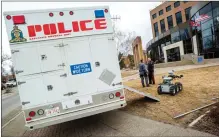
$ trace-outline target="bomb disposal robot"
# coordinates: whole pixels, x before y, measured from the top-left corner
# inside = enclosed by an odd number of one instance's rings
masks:
[[[159,85],[157,89],[158,94],[162,94],[165,93],[173,95],[173,96],[179,92],[183,90],[183,86],[182,83],[179,82],[173,83],[173,80],[177,78],[182,78],[183,76],[184,75],[176,76],[178,75],[174,75],[174,71],[172,70],[173,71],[169,71],[168,74],[169,74],[168,76],[164,76],[162,77],[163,79],[163,83],[159,84]]]

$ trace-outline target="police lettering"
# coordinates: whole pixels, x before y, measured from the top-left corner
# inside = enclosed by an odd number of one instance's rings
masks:
[[[48,24],[38,25],[33,25],[27,26],[28,30],[29,37],[36,37],[37,33],[38,32],[42,32],[43,30],[44,35],[49,35],[62,34],[74,32],[85,31],[90,31],[94,29],[94,28],[90,27],[88,27],[88,24],[93,23],[94,23],[95,28],[97,30],[105,29],[107,28],[106,24],[106,20],[104,19],[97,19],[93,21],[92,20],[74,21],[72,23],[72,29],[65,29],[65,24],[62,22]]]

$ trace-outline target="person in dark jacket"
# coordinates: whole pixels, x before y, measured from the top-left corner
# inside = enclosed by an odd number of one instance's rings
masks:
[[[148,58],[148,64],[147,62],[148,69],[149,83],[150,84],[155,84],[154,73],[154,62],[150,59],[152,58]]]
[[[148,88],[149,87],[148,80],[148,74],[146,73],[148,73],[146,65],[142,62],[144,61],[142,59],[139,65],[139,73],[141,80],[142,86],[145,87],[145,86],[144,79]]]

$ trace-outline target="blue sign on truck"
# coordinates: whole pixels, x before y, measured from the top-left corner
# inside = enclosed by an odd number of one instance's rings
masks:
[[[88,73],[92,71],[91,66],[91,64],[89,63],[82,63],[84,64],[79,64],[71,65],[70,67],[72,75],[83,74],[84,73]]]

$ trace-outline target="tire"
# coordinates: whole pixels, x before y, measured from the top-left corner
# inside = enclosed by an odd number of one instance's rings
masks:
[[[177,82],[178,88],[179,86],[179,91],[182,91],[183,89],[183,85],[179,82]]]
[[[176,93],[180,92],[180,89],[179,84],[174,85],[176,86]]]
[[[174,85],[174,88],[171,93],[172,96],[175,96],[177,92],[177,87],[178,86]]]
[[[163,93],[162,92],[161,86],[158,86],[157,91],[159,95]]]

